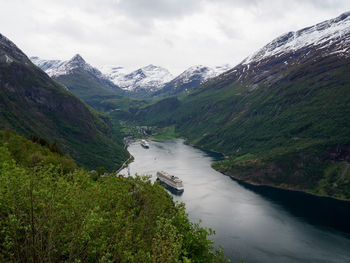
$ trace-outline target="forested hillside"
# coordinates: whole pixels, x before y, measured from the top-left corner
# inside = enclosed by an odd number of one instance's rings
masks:
[[[189,221],[183,204],[174,204],[170,195],[158,183],[154,184],[146,177],[127,178],[113,175],[101,178],[94,176],[89,172],[76,166],[73,160],[68,156],[62,156],[53,145],[40,142],[45,146],[30,141],[9,131],[0,131],[0,262],[67,262],[227,262],[220,251],[212,252],[212,242],[208,238],[214,232]]]

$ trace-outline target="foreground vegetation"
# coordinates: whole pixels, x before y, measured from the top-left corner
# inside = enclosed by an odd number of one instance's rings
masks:
[[[227,262],[221,251],[213,252],[212,242],[207,238],[215,232],[189,221],[183,204],[174,204],[172,198],[160,185],[154,184],[146,177],[129,178],[112,176],[100,178],[91,176],[89,171],[78,168],[69,156],[63,156],[51,143],[42,145],[27,140],[9,131],[1,131],[0,136],[0,262]]]

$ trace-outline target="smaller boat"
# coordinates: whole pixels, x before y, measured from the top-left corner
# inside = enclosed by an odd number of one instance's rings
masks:
[[[147,141],[143,139],[141,141],[141,146],[148,149],[149,147],[149,145]]]
[[[184,187],[182,181],[182,180],[175,176],[171,175],[166,172],[162,171],[158,171],[157,174],[157,179],[160,183],[165,185],[168,190],[175,194],[182,194],[184,191]]]

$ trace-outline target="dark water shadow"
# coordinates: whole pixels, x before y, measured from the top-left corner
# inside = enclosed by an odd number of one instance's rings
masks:
[[[205,153],[205,155],[213,159],[211,160],[214,162],[215,162],[223,160],[225,160],[225,156],[222,153],[216,152],[211,151],[202,149],[194,146],[194,148],[195,148]]]
[[[256,193],[274,203],[281,206],[295,217],[301,218],[305,221],[313,225],[317,225],[323,228],[331,229],[339,231],[345,236],[350,239],[350,202],[325,197],[321,197],[301,192],[276,188],[268,186],[261,186],[253,185],[231,178],[245,188]]]

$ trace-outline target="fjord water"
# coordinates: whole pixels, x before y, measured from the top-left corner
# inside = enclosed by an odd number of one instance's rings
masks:
[[[216,246],[221,245],[224,249],[224,253],[233,263],[242,260],[248,263],[261,262],[350,262],[350,203],[316,197],[301,193],[265,187],[255,187],[240,183],[212,169],[211,164],[218,156],[184,144],[183,140],[178,139],[159,142],[150,141],[150,149],[143,148],[138,141],[131,143],[128,149],[135,159],[129,166],[130,174],[147,174],[152,175],[152,180],[156,180],[156,171],[163,170],[179,177],[183,180],[185,191],[181,196],[173,196],[175,201],[185,202],[187,210],[192,221],[202,220],[202,225],[214,229],[217,234],[213,237]],[[127,173],[127,169],[123,169],[122,173]]]

